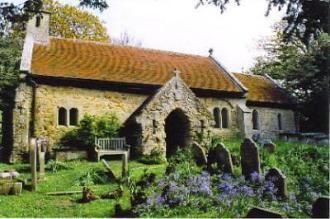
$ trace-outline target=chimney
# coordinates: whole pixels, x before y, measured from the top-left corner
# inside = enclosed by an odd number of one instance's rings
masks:
[[[37,13],[27,22],[26,27],[26,33],[22,55],[20,69],[21,71],[25,71],[30,72],[31,70],[31,64],[32,58],[33,46],[35,43],[42,44],[48,44],[49,36],[49,28],[50,14],[51,13],[47,12],[42,11],[44,12]]]

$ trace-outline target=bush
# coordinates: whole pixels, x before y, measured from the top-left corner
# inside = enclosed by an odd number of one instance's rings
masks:
[[[109,138],[118,136],[118,132],[120,127],[120,123],[119,120],[115,114],[106,114],[102,116],[94,116],[86,114],[80,122],[79,127],[68,132],[62,137],[60,145],[76,148],[83,149],[89,149],[94,146],[95,136],[100,138],[105,137],[109,137]]]
[[[164,158],[163,150],[162,152],[160,149],[154,148],[149,155],[143,155],[138,161],[145,164],[161,164],[166,162],[166,160]]]

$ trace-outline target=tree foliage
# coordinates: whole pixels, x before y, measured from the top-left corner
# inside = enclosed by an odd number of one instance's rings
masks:
[[[310,43],[309,47],[306,47],[300,40],[296,39],[289,43],[283,43],[283,34],[278,28],[275,33],[275,37],[263,43],[263,47],[267,55],[257,58],[256,65],[250,70],[256,74],[268,74],[281,81],[286,89],[298,99],[298,107],[303,114],[302,129],[308,131],[328,131],[329,105],[329,56],[328,52],[330,48],[330,39],[329,35],[324,33]]]
[[[23,24],[27,22],[35,13],[39,13],[43,8],[43,0],[27,0],[21,4],[17,4],[6,2],[5,1],[0,3],[0,36],[1,36],[7,33],[9,29],[13,26],[17,24]],[[109,7],[106,0],[77,0],[79,7],[88,7],[94,9],[104,10]]]
[[[77,8],[66,4],[64,6],[55,0],[43,0],[43,9],[51,13],[51,17],[49,26],[50,30],[50,35],[59,37],[89,40],[100,41],[106,42],[110,40],[106,29],[98,17],[86,11],[81,10]],[[24,37],[25,33],[24,28],[24,23],[18,23],[12,26],[13,32],[9,35],[16,37]]]
[[[294,37],[300,39],[305,45],[309,45],[311,41],[319,36],[321,32],[325,32],[329,33],[329,10],[330,4],[329,0],[268,0],[268,7],[266,11],[266,16],[270,13],[272,9],[285,10],[286,13],[283,19],[287,24],[283,31],[284,35],[283,40],[287,42],[292,41]],[[220,8],[221,12],[225,11],[228,4],[233,1],[227,0],[200,0],[200,4],[206,4],[204,3],[213,4]],[[234,0],[239,5],[242,0]]]
[[[22,45],[22,40],[15,38],[10,38],[0,38],[0,79],[1,77],[0,84],[0,110],[8,106],[13,98],[14,92],[13,92],[18,82],[19,72],[19,68],[20,60]]]

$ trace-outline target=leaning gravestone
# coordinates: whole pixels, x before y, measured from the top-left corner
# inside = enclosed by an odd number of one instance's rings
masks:
[[[218,168],[223,172],[232,174],[233,172],[233,168],[232,159],[229,150],[222,144],[217,144],[215,148],[211,149],[210,150],[208,156],[208,169],[212,169],[212,164],[216,163]]]
[[[196,162],[197,165],[200,166],[205,165],[207,164],[207,160],[206,155],[204,150],[197,142],[193,142],[192,147],[192,151],[193,157]]]
[[[255,172],[260,173],[261,173],[260,166],[260,161],[258,148],[256,144],[252,139],[246,138],[243,143],[242,143],[240,148],[241,162],[242,174],[246,177],[244,178],[249,179],[251,174]]]
[[[312,207],[312,218],[329,218],[329,198],[327,197],[319,197],[314,203]]]
[[[284,217],[280,214],[276,212],[271,211],[266,209],[254,207],[255,208],[250,209],[246,217],[247,218],[282,218]]]
[[[265,176],[265,179],[272,182],[277,190],[276,194],[274,194],[278,197],[285,198],[288,196],[287,186],[286,177],[279,169],[275,168],[271,168],[267,173]]]

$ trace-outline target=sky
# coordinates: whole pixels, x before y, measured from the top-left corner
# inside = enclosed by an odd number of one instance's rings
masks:
[[[223,14],[220,13],[220,9],[212,5],[201,6],[196,9],[195,7],[199,0],[108,0],[110,7],[101,13],[98,11],[88,10],[100,17],[107,29],[111,38],[119,38],[121,34],[125,32],[137,41],[141,42],[143,47],[192,54],[207,56],[210,48],[214,49],[213,56],[230,71],[235,72],[248,71],[249,68],[253,66],[255,57],[264,53],[258,48],[258,40],[271,36],[272,32],[272,27],[276,22],[280,21],[284,12],[280,12],[273,10],[267,18],[265,15],[268,0],[241,0],[241,5],[239,6],[232,0]],[[61,0],[59,2],[77,5],[77,1],[73,0]],[[15,2],[22,2],[22,0],[11,0]]]

